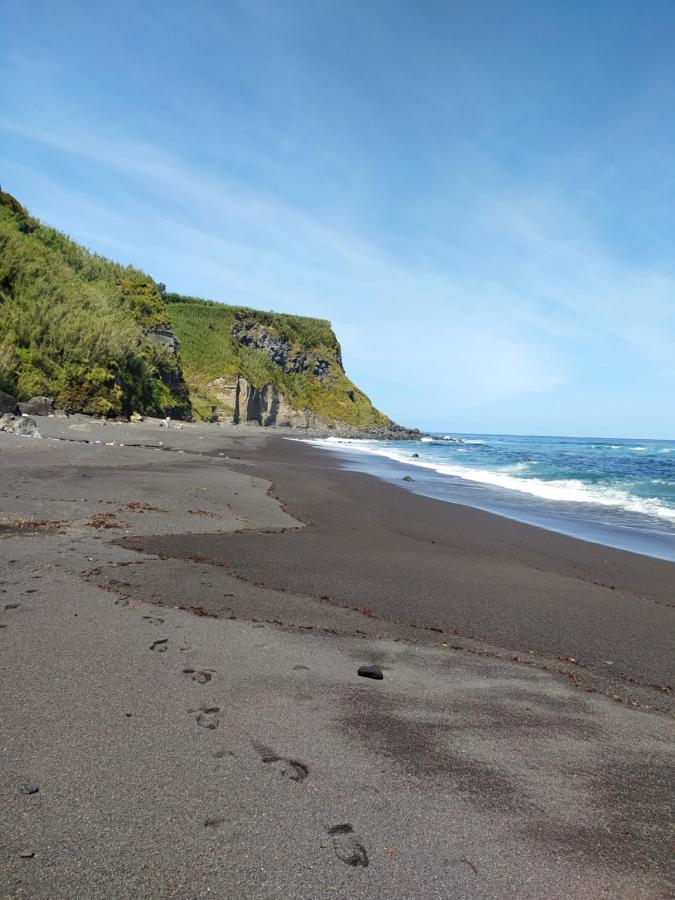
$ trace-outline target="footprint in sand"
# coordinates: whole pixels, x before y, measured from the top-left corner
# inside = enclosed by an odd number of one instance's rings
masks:
[[[212,674],[207,671],[196,670],[191,668],[184,668],[181,673],[187,676],[192,680],[201,684],[207,684],[212,678]]]
[[[158,639],[151,644],[149,650],[160,653],[165,652],[168,648],[168,639]]]
[[[218,714],[220,711],[220,707],[212,707],[202,706],[197,709],[189,710],[190,713],[197,713],[195,720],[199,726],[209,730],[214,730],[218,728],[219,724]]]
[[[219,759],[229,758],[236,759],[236,755],[233,750],[226,749],[222,749],[217,751],[213,754],[214,758]]]
[[[254,748],[260,757],[263,763],[270,765],[280,776],[296,782],[301,782],[308,776],[309,770],[307,766],[299,761],[283,757],[268,747],[256,742],[251,742]]]
[[[352,825],[348,823],[336,825],[328,829],[328,834],[332,837],[333,847],[337,857],[344,863],[353,867],[366,867],[370,864],[367,852],[355,833]]]

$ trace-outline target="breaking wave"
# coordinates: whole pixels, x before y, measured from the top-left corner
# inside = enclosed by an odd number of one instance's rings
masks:
[[[534,477],[519,477],[518,473],[525,472],[529,466],[526,462],[504,467],[499,470],[465,466],[422,457],[411,459],[411,453],[386,446],[379,442],[336,438],[327,438],[309,441],[314,445],[355,453],[364,453],[389,459],[402,464],[432,471],[438,474],[512,491],[555,502],[587,504],[620,509],[630,513],[637,513],[655,517],[675,523],[675,507],[667,505],[656,498],[638,497],[622,487],[605,484],[587,483],[576,478],[548,480]],[[634,446],[633,450],[648,449]]]

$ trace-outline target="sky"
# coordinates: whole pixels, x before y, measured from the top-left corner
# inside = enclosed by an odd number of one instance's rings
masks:
[[[0,1],[0,183],[37,216],[97,252],[141,267],[173,292],[330,319],[341,343],[347,372],[381,410],[403,424],[441,431],[675,438],[675,3],[670,0],[460,0],[140,0]]]

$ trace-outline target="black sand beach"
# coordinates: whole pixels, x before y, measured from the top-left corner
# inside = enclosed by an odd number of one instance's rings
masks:
[[[254,584],[321,598],[354,609],[368,608],[377,618],[419,628],[432,628],[447,636],[476,638],[510,650],[546,657],[573,657],[600,676],[624,677],[639,685],[666,686],[672,677],[675,594],[675,564],[577,540],[480,511],[415,495],[368,476],[341,469],[339,459],[305,444],[271,438],[263,449],[246,455],[256,462],[256,473],[275,483],[271,492],[295,518],[311,527],[275,533],[171,536],[142,540],[141,549],[163,556],[199,559],[222,566]]]
[[[329,454],[252,429],[187,426],[181,430],[51,418],[40,420],[43,441],[1,435],[0,640],[3,687],[0,791],[3,807],[1,895],[9,897],[627,897],[666,897],[669,893],[672,739],[670,671],[675,565],[563,537],[469,509],[416,496],[366,476],[345,472]],[[379,663],[385,679],[374,683],[355,674],[361,663]]]

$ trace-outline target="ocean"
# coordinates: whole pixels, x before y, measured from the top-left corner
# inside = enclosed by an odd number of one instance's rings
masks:
[[[309,442],[337,453],[347,467],[374,475],[421,494],[441,500],[468,505],[579,538],[675,561],[675,441],[638,439],[516,436],[510,435],[455,434],[450,432],[408,442],[328,438]],[[406,474],[415,480],[401,481]]]

